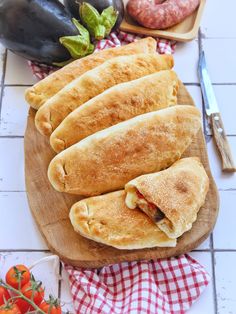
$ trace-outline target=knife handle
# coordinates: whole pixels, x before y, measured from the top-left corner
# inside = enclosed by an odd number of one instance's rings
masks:
[[[220,113],[215,113],[211,114],[211,120],[212,124],[213,136],[215,140],[222,159],[222,170],[224,171],[231,172],[235,172],[236,170],[233,159],[231,151],[225,132]]]

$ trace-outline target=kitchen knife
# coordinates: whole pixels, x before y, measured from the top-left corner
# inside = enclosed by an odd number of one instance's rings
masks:
[[[202,94],[203,96],[204,105],[206,113],[210,120],[214,138],[222,159],[222,170],[229,172],[235,172],[236,170],[230,148],[224,129],[223,123],[221,117],[212,85],[207,69],[206,65],[206,61],[204,51],[201,51],[199,61],[198,68],[198,72]]]

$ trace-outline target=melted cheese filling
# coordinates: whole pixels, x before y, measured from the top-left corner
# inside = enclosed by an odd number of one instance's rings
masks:
[[[155,205],[152,203],[148,202],[140,192],[136,190],[134,190],[127,193],[126,202],[126,204],[129,208],[134,209],[137,207],[138,207],[150,217],[154,222],[158,222],[164,219],[166,217],[165,216],[161,210]]]

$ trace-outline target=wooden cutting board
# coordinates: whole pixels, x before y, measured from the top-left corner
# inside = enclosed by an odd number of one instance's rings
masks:
[[[185,42],[192,40],[197,36],[200,23],[203,12],[205,6],[206,0],[201,0],[198,8],[193,13],[180,23],[170,28],[163,30],[152,29],[146,28],[140,25],[131,18],[125,10],[125,15],[120,27],[121,30],[127,32],[150,36],[157,37],[165,38],[178,41]],[[125,8],[129,0],[124,0]]]
[[[33,215],[44,238],[51,251],[59,256],[63,261],[78,267],[99,267],[105,265],[122,261],[128,261],[144,259],[161,258],[179,255],[190,251],[195,248],[208,237],[213,228],[217,218],[219,203],[217,190],[210,171],[205,142],[202,132],[201,130],[194,139],[191,145],[184,154],[184,156],[199,156],[210,178],[210,188],[204,206],[199,210],[197,221],[193,224],[193,228],[178,239],[178,245],[174,248],[159,248],[136,250],[120,250],[91,241],[82,237],[73,230],[68,217],[69,209],[80,197],[58,192],[54,190],[47,178],[47,172],[48,164],[55,154],[50,147],[48,139],[39,134],[34,125],[35,110],[30,108],[25,136],[25,167],[26,185],[29,204]],[[178,96],[178,103],[195,105],[186,88],[181,84]]]

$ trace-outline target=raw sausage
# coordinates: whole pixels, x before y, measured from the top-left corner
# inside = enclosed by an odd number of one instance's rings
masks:
[[[132,18],[145,27],[153,29],[165,29],[177,24],[184,20],[188,16],[199,6],[200,0],[168,0],[164,1],[158,0],[129,0],[127,7],[127,11]]]
[[[162,0],[129,0],[127,6],[127,10],[130,16],[140,24],[147,28],[158,29],[165,29],[177,24],[184,20],[188,16],[199,6],[200,0],[167,0],[163,2]]]

